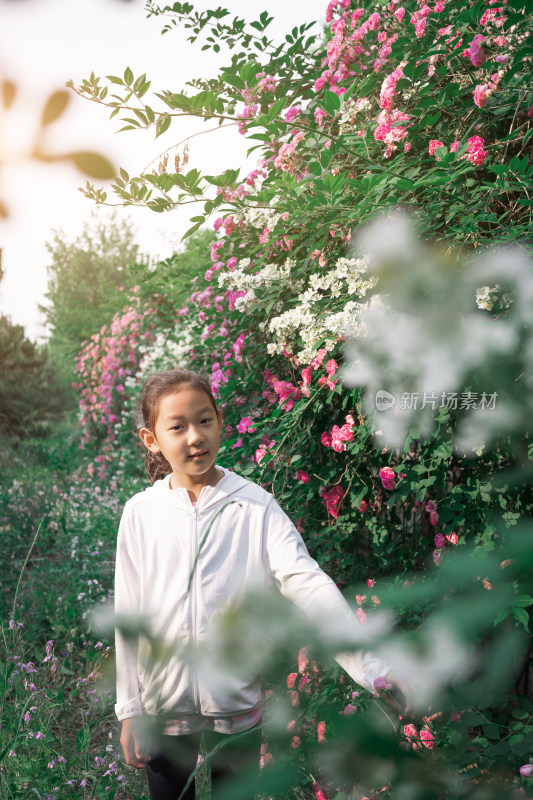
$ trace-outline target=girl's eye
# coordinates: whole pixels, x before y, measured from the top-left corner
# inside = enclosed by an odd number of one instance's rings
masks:
[[[176,429],[183,427],[180,425],[176,425],[171,429],[176,430],[178,430]]]
[[[211,420],[211,418],[206,418],[201,421],[203,422],[210,422]]]

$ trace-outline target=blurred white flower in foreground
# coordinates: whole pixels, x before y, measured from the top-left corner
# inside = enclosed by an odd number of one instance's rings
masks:
[[[527,327],[533,318],[533,263],[521,249],[515,246],[481,254],[467,263],[428,247],[416,238],[414,227],[407,216],[399,215],[383,217],[363,229],[355,246],[369,256],[372,273],[378,276],[381,302],[362,311],[360,315],[362,334],[347,343],[342,377],[347,384],[365,387],[364,404],[367,416],[376,416],[375,427],[382,430],[384,442],[392,447],[402,447],[409,429],[415,429],[417,437],[432,434],[439,410],[463,411],[457,429],[457,444],[464,450],[479,447],[479,443],[505,431],[519,430],[530,412],[531,396],[519,399],[514,384],[521,372],[527,385],[533,385],[533,365],[525,356],[528,348],[520,345],[531,340]],[[495,318],[479,307],[492,308],[490,292],[497,292],[492,299],[501,313],[511,309],[504,318]],[[381,389],[393,395],[386,407],[376,404],[376,395]]]
[[[424,626],[423,639],[414,643],[404,634],[396,636],[377,650],[377,655],[394,665],[394,674],[411,690],[408,696],[409,706],[414,711],[423,711],[436,702],[441,691],[446,685],[465,678],[475,664],[474,656],[457,637],[452,628],[435,619],[427,619]]]

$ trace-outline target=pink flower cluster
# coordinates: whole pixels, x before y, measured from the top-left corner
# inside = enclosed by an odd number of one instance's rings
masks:
[[[299,143],[304,139],[305,135],[303,131],[299,131],[295,133],[290,141],[283,144],[280,148],[277,155],[273,159],[274,166],[278,169],[285,171],[289,171],[292,176],[297,170],[297,161],[296,148]]]
[[[300,386],[301,393],[307,397],[311,397],[311,385],[313,372],[320,368],[328,351],[324,349],[320,349],[309,366],[304,368],[301,373],[302,379]],[[318,381],[319,386],[326,385],[333,391],[337,385],[338,379],[331,378],[337,372],[339,368],[337,363],[334,359],[330,359],[326,365],[326,370],[327,376],[321,376]]]
[[[475,165],[479,166],[483,164],[489,152],[484,149],[484,138],[477,136],[473,136],[468,139],[468,150],[460,158],[461,160],[466,158]],[[445,145],[438,140],[430,140],[428,150],[430,155],[434,155],[437,148]],[[454,152],[460,147],[460,141],[455,140],[450,147],[450,152]],[[440,160],[437,156],[436,161]]]
[[[345,492],[343,488],[340,484],[336,484],[328,490],[322,491],[323,500],[329,513],[335,520],[339,515],[339,507]]]
[[[279,402],[283,411],[289,411],[294,407],[294,403],[299,399],[301,393],[299,388],[290,382],[286,381],[280,380],[278,375],[274,374],[268,367],[263,374],[265,380],[270,389],[263,391],[263,398],[272,404]]]
[[[411,724],[404,725],[403,732],[407,739],[413,749],[418,749],[422,747],[422,745],[428,749],[433,749],[435,745],[435,738],[427,724],[423,726],[423,728],[419,732],[414,724],[410,723]]]
[[[502,5],[501,7],[488,9],[485,11],[479,21],[481,26],[488,27],[492,25],[496,27],[502,27],[507,17],[503,13],[505,9]]]
[[[113,445],[116,435],[113,425],[119,419],[124,407],[125,389],[122,381],[135,373],[141,356],[138,350],[140,343],[150,336],[154,324],[149,321],[153,309],[139,310],[138,295],[139,287],[135,287],[130,301],[135,304],[116,314],[109,328],[105,326],[82,347],[75,362],[75,370],[80,381],[72,384],[80,393],[78,418],[82,428],[81,448],[85,449],[91,442],[95,451],[97,447],[96,440],[105,435],[104,445],[98,445],[99,453],[95,460],[99,465],[98,476],[103,480],[106,474],[106,462],[112,457]],[[90,474],[94,474],[95,465],[91,462],[87,468]]]
[[[251,417],[243,417],[237,425],[237,429],[240,434],[252,433],[257,429],[252,426],[252,421]]]
[[[334,425],[331,431],[332,432],[324,431],[321,436],[321,443],[326,447],[330,447],[336,452],[342,452],[346,450],[346,443],[353,441],[353,430],[356,424],[352,415],[348,414],[345,418],[345,422],[341,427]]]
[[[488,151],[484,149],[484,139],[479,136],[473,136],[468,139],[468,151],[462,155],[460,159],[467,158],[473,165],[482,166],[488,154]],[[455,141],[450,147],[450,152],[455,152],[460,145],[460,141]]]
[[[264,436],[258,448],[255,452],[255,462],[259,465],[265,457],[275,444],[275,440],[270,440],[268,436]]]
[[[301,108],[298,106],[291,106],[285,113],[285,118],[284,116],[285,121],[289,122],[289,123],[293,121],[301,112]]]
[[[414,124],[410,122],[411,116],[397,109],[390,112],[386,110],[379,113],[377,120],[378,124],[374,133],[374,139],[377,141],[383,141],[387,146],[384,153],[385,158],[389,158],[397,147],[397,143],[403,141],[407,136],[408,132],[405,126],[395,124],[398,122],[409,122],[408,127]],[[407,152],[410,148],[410,144],[405,142],[404,149]]]
[[[488,99],[497,88],[500,80],[500,75],[496,72],[491,77],[491,79],[488,84],[479,84],[475,86],[473,96],[475,105],[481,108],[486,106]]]
[[[396,483],[396,477],[400,480],[405,477],[406,477],[406,473],[399,472],[397,476],[393,468],[387,466],[380,469],[379,474],[382,484],[384,489],[391,490],[395,489]]]

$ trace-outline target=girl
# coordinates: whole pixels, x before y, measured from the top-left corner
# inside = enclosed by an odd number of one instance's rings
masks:
[[[241,766],[248,756],[258,763],[261,735],[262,694],[260,682],[255,677],[212,680],[178,656],[175,643],[198,645],[209,640],[210,627],[216,615],[238,602],[247,586],[272,579],[282,593],[317,620],[323,620],[325,611],[356,634],[360,624],[334,583],[311,558],[300,534],[269,492],[216,463],[223,420],[206,378],[188,370],[175,369],[153,375],[144,384],[141,401],[143,422],[139,435],[146,448],[145,465],[151,487],[134,495],[125,505],[118,533],[115,581],[115,614],[123,615],[139,614],[151,621],[151,633],[175,645],[166,656],[147,664],[148,647],[142,634],[130,636],[116,629],[117,702],[114,710],[122,724],[121,742],[128,765],[146,768],[151,800],[176,800],[184,789],[197,762],[200,735],[204,732],[208,750],[223,740],[227,745],[219,752],[224,756],[211,762],[213,797],[222,775]],[[375,694],[374,679],[387,673],[389,667],[370,654],[360,652],[335,656],[354,680]],[[150,754],[143,745],[142,720],[158,720],[163,731],[159,750]],[[194,781],[190,781],[184,798],[194,798]],[[235,738],[234,734],[249,731],[247,736]]]

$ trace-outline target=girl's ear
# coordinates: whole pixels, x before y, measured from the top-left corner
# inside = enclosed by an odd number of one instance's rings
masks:
[[[139,435],[143,443],[147,448],[150,452],[156,453],[160,452],[159,446],[153,433],[147,428],[143,428],[139,431]]]

